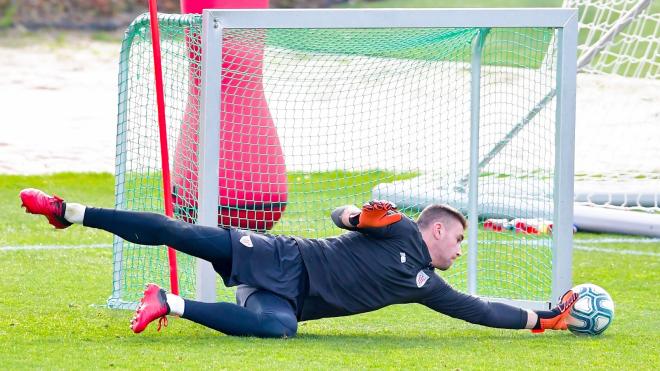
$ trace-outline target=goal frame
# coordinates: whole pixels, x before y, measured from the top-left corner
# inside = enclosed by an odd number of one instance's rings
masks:
[[[531,309],[546,309],[557,302],[561,294],[572,286],[573,198],[576,66],[577,56],[577,9],[555,8],[463,9],[414,9],[274,9],[244,10],[204,9],[202,19],[201,112],[199,139],[199,186],[198,225],[216,226],[219,194],[218,185],[219,146],[221,109],[221,81],[222,43],[224,30],[239,28],[286,28],[290,29],[303,28],[327,29],[348,28],[448,28],[455,27],[496,28],[545,27],[557,29],[557,54],[554,193],[554,217],[551,297],[546,301],[531,301],[491,298]],[[479,156],[478,149],[480,59],[473,56],[472,66],[470,172],[468,181],[470,186],[468,216],[468,292],[477,296],[477,271],[478,191],[477,187]],[[197,300],[215,302],[216,274],[210,263],[197,259]],[[477,40],[473,47],[474,55],[480,54],[482,43]]]

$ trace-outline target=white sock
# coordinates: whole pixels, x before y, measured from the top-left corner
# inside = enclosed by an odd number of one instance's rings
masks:
[[[531,310],[525,309],[527,312],[527,323],[525,327],[525,329],[533,329],[536,324],[537,320],[538,320],[538,316],[535,312]]]
[[[170,309],[170,315],[182,316],[184,312],[185,304],[184,300],[180,296],[168,293],[166,295],[167,299],[167,303]]]
[[[64,217],[68,222],[76,224],[83,224],[83,221],[86,207],[84,205],[73,203],[68,203],[67,201]]]

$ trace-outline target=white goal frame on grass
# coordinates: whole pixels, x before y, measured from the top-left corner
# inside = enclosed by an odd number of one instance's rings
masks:
[[[572,285],[572,241],[575,104],[577,36],[577,9],[549,9],[412,9],[328,10],[306,9],[284,10],[230,10],[208,9],[203,11],[202,32],[202,78],[199,165],[199,196],[198,225],[217,226],[218,199],[219,125],[221,114],[221,69],[223,32],[227,29],[310,28],[319,29],[342,28],[428,28],[459,27],[490,28],[547,27],[557,29],[556,123],[553,222],[552,297],[545,301],[531,301],[495,299],[530,308],[547,308],[556,303],[560,295]],[[471,138],[468,210],[468,292],[478,296],[478,277],[476,263],[479,193],[477,188],[479,157],[478,150],[480,69],[481,35],[474,43],[471,73]],[[197,299],[210,302],[215,300],[216,274],[209,263],[198,259],[197,274]]]

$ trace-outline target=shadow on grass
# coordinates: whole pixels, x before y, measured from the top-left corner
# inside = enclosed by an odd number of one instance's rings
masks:
[[[197,343],[204,344],[219,342],[227,344],[254,343],[274,345],[288,343],[306,343],[323,344],[330,347],[336,346],[350,352],[352,346],[356,347],[365,346],[375,343],[382,344],[389,344],[390,349],[403,349],[413,347],[428,347],[441,342],[444,347],[451,348],[468,344],[487,341],[502,341],[508,344],[517,343],[521,345],[533,343],[537,340],[544,343],[549,339],[557,339],[557,336],[564,337],[567,341],[589,338],[573,336],[569,333],[551,333],[539,335],[533,335],[527,330],[508,330],[486,329],[482,330],[458,329],[445,330],[441,329],[433,330],[433,332],[410,332],[406,334],[387,333],[388,329],[383,328],[384,333],[365,332],[337,333],[320,334],[303,332],[292,338],[260,338],[244,336],[230,336],[208,329],[204,329],[189,331],[182,329],[175,333],[163,334],[152,334],[134,335],[129,333],[125,336],[118,337],[136,344],[149,344],[167,342],[184,342],[190,345]]]

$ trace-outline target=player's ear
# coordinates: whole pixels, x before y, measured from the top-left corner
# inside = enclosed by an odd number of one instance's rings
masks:
[[[433,224],[433,234],[435,238],[439,239],[444,232],[445,232],[445,228],[443,223],[439,221]]]

